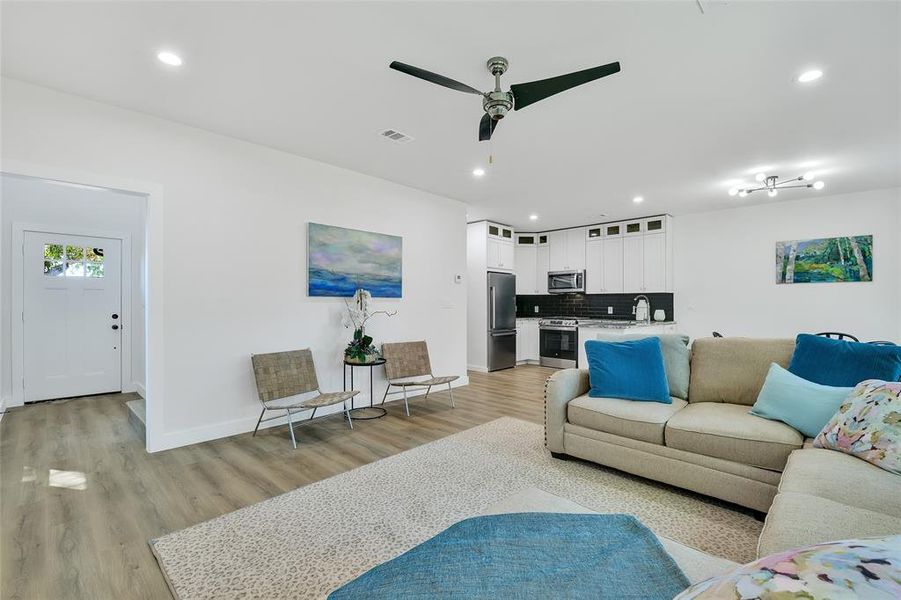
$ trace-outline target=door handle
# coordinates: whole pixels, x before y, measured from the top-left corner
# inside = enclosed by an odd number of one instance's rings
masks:
[[[119,325],[118,324],[115,324],[111,326],[113,330],[117,330],[119,329]]]

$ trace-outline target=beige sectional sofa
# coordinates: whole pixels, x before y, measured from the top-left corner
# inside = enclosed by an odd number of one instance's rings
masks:
[[[804,544],[851,537],[901,533],[901,478],[859,459],[833,451],[811,448],[811,442],[788,425],[748,414],[762,386],[771,362],[787,367],[794,349],[794,339],[707,338],[694,341],[691,349],[688,399],[674,398],[671,404],[588,397],[588,370],[572,369],[558,371],[547,380],[545,398],[545,443],[557,458],[573,456],[769,513],[758,550],[761,555]]]

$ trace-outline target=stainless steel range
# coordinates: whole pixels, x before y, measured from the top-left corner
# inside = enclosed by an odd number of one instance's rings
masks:
[[[574,368],[578,366],[578,320],[571,317],[550,317],[539,320],[540,349],[539,353],[540,365],[561,368]]]

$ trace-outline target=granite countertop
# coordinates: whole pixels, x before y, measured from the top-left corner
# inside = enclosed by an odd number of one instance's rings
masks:
[[[603,328],[620,329],[636,327],[656,326],[660,325],[663,326],[676,324],[675,320],[655,321],[648,323],[622,319],[582,319],[574,317],[572,319],[578,319],[578,327],[595,328]],[[546,317],[516,317],[516,321],[521,321],[536,322]]]
[[[646,322],[642,321],[603,319],[588,319],[579,321],[578,327],[595,328],[600,328],[623,329],[636,327],[659,326],[674,325],[677,321],[671,320]]]

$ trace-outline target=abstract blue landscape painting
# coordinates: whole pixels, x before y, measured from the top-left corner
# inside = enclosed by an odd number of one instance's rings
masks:
[[[398,298],[402,297],[402,237],[313,223],[308,223],[308,296],[321,296],[351,297],[358,288],[367,289],[373,297]]]

